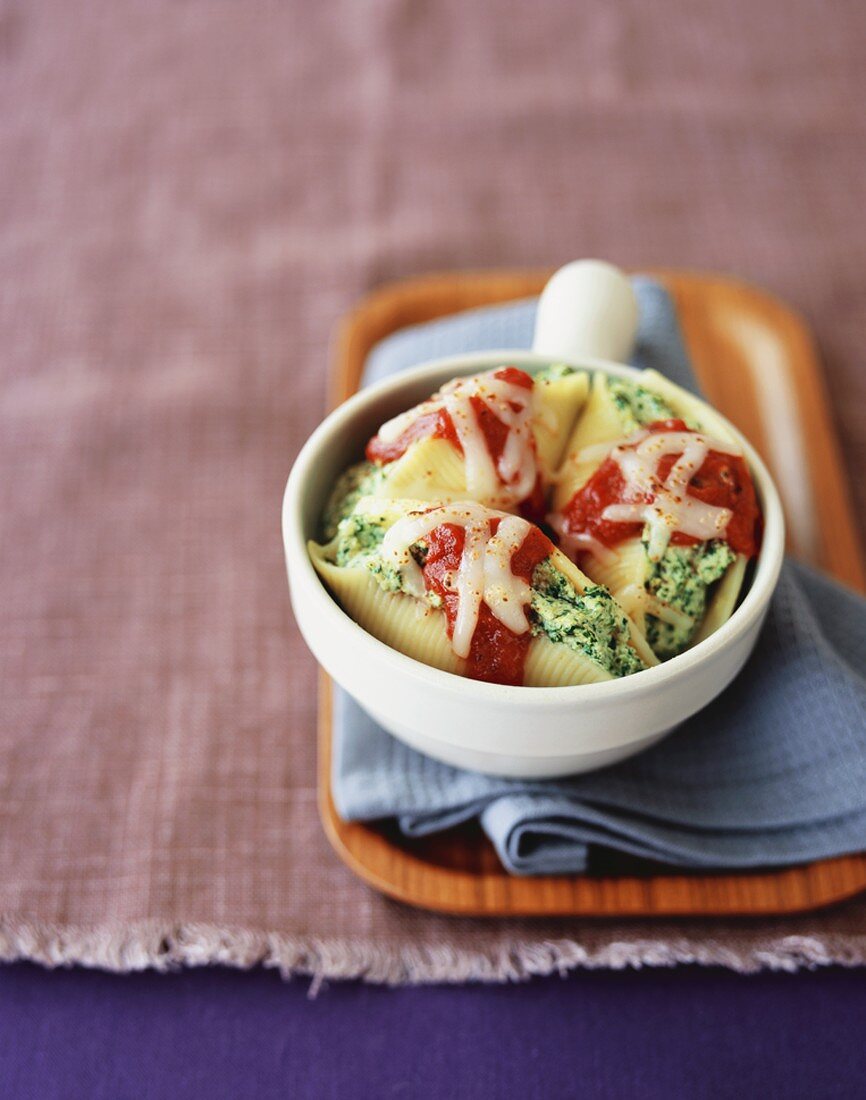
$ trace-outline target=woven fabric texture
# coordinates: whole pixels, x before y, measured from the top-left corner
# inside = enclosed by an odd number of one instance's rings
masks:
[[[220,960],[393,981],[510,976],[567,966],[709,960],[745,967],[863,957],[866,905],[788,921],[590,925],[580,921],[481,923],[427,916],[387,902],[356,881],[331,852],[316,817],[314,666],[291,621],[278,528],[280,494],[293,456],[323,414],[330,329],[360,294],[385,280],[432,269],[554,265],[580,255],[601,255],[636,270],[660,264],[730,271],[767,287],[803,310],[820,340],[849,469],[862,470],[866,456],[866,379],[859,366],[866,337],[863,117],[865,8],[856,0],[735,3],[575,5],[569,2],[332,2],[46,3],[0,5],[0,373],[0,955],[125,967]]]

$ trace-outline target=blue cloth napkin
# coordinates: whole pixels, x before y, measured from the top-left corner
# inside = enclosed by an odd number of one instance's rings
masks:
[[[412,750],[383,731],[341,690],[335,694],[333,792],[340,815],[349,820],[396,819],[405,835],[422,836],[476,817],[509,871],[518,874],[578,873],[586,870],[589,857],[602,849],[687,868],[745,868],[798,863],[866,848],[866,600],[800,564],[788,560],[761,637],[746,668],[724,694],[652,750],[602,771],[565,780],[524,782],[490,777],[446,766]],[[530,347],[535,313],[535,300],[463,314],[398,332],[375,347],[369,358],[364,381],[368,383],[428,359],[463,351]],[[634,280],[641,308],[635,366],[658,368],[681,385],[696,388],[671,302],[663,288],[644,278]]]

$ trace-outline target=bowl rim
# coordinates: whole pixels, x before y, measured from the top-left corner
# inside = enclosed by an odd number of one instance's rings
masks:
[[[634,380],[641,377],[640,369],[611,361],[587,357],[570,361],[522,349],[507,348],[453,355],[430,360],[364,387],[332,410],[310,436],[296,457],[287,481],[282,503],[282,531],[290,588],[294,591],[302,584],[317,602],[317,608],[328,626],[352,637],[353,651],[359,646],[373,659],[401,677],[449,695],[494,704],[515,704],[541,710],[554,706],[603,704],[614,699],[638,699],[684,676],[745,636],[765,613],[777,583],[785,551],[785,522],[779,494],[767,467],[748,440],[731,422],[701,397],[694,396],[724,421],[741,445],[758,489],[764,523],[762,543],[749,589],[729,619],[697,645],[660,664],[625,677],[589,684],[544,687],[496,684],[467,678],[429,666],[396,650],[374,637],[343,611],[312,566],[303,527],[303,514],[309,473],[330,441],[378,402],[429,380],[434,388],[446,380],[442,373],[467,374],[506,363],[538,369],[563,361],[579,370],[597,371]]]

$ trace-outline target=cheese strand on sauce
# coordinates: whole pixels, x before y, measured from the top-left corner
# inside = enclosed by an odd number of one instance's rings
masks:
[[[497,620],[516,635],[526,633],[530,628],[525,609],[531,598],[530,584],[512,572],[512,559],[533,527],[520,517],[495,512],[473,502],[462,502],[437,507],[401,518],[387,531],[381,546],[381,557],[400,572],[405,592],[422,599],[426,591],[423,571],[411,554],[410,548],[441,526],[448,524],[463,528],[465,539],[459,567],[453,581],[453,590],[458,598],[452,638],[452,648],[459,658],[468,658],[483,600]],[[496,534],[490,532],[490,518],[500,518]]]
[[[603,519],[614,522],[643,522],[647,524],[649,537],[647,552],[651,561],[658,561],[665,554],[672,532],[677,531],[703,541],[723,537],[733,514],[730,509],[708,504],[688,494],[689,482],[701,467],[710,451],[736,455],[740,453],[736,446],[695,432],[671,431],[650,434],[634,447],[616,446],[609,455],[619,466],[625,482],[623,503],[610,504],[600,513]],[[672,454],[680,455],[662,484],[656,471],[662,458]]]
[[[573,532],[569,529],[567,517],[560,513],[549,513],[546,521],[559,537],[559,547],[573,559],[578,552],[590,552],[599,562],[609,563],[617,559],[617,553],[588,532]]]
[[[505,506],[515,505],[529,496],[535,485],[538,469],[532,426],[534,390],[498,377],[492,371],[448,383],[436,394],[418,406],[388,421],[379,429],[378,436],[385,443],[395,443],[418,417],[444,409],[449,414],[464,454],[467,493],[484,500],[495,500]],[[507,429],[506,440],[498,462],[494,461],[471,398],[481,400]]]

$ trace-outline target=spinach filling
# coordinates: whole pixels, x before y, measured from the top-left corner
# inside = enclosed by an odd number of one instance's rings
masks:
[[[638,383],[610,377],[606,380],[609,394],[622,419],[626,431],[633,432],[656,421],[670,419],[676,415],[670,405],[659,395]]]
[[[736,557],[726,541],[712,540],[692,546],[669,546],[661,560],[651,564],[650,572],[645,584],[646,590],[661,601],[688,616],[690,623],[681,625],[663,622],[653,615],[647,615],[645,631],[648,643],[659,658],[665,660],[682,651],[691,639],[706,610],[709,587],[721,578]]]
[[[599,585],[589,585],[579,595],[568,579],[547,558],[536,566],[532,579],[532,596],[529,616],[533,635],[545,634],[551,641],[566,645],[573,650],[585,655],[616,677],[624,676],[645,668],[644,663],[631,645],[628,621],[606,587]]]
[[[335,537],[340,522],[350,516],[360,497],[368,495],[374,495],[382,480],[383,474],[382,468],[365,460],[350,467],[339,477],[328,499],[322,518],[322,528],[323,540],[328,542]]]
[[[335,565],[345,568],[358,568],[365,569],[373,575],[384,590],[392,592],[400,592],[403,586],[399,570],[383,562],[379,554],[379,549],[387,529],[385,525],[376,522],[376,517],[352,514],[339,523],[333,549]]]

